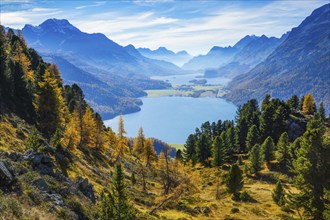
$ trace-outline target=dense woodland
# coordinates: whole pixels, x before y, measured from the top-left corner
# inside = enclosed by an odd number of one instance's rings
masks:
[[[272,189],[272,200],[270,206],[277,213],[270,219],[330,219],[330,213],[330,142],[325,111],[322,103],[317,107],[312,95],[308,94],[301,98],[294,96],[285,102],[267,95],[259,107],[256,100],[251,100],[237,109],[236,121],[205,122],[189,136],[183,150],[178,150],[175,158],[170,157],[170,148],[164,147],[159,155],[155,152],[153,139],[145,137],[141,127],[132,143],[126,135],[124,120],[120,118],[117,133],[105,127],[101,118],[86,102],[82,90],[76,85],[64,85],[59,71],[55,65],[43,62],[42,58],[32,49],[28,48],[21,34],[15,35],[11,29],[6,32],[0,25],[0,209],[0,216],[4,219],[187,219],[244,219],[246,215],[252,215],[251,219],[266,217],[258,207],[262,205],[245,187],[260,183],[265,180]],[[239,218],[240,209],[246,204],[257,204],[246,213]],[[225,211],[222,200],[234,205],[230,211]],[[210,193],[211,201],[205,199],[204,191]]]

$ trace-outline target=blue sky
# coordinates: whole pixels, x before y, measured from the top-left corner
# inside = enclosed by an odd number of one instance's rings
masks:
[[[147,47],[153,49],[163,46],[174,51],[186,50],[193,55],[204,54],[208,52],[212,46],[225,46],[232,45],[246,35],[254,34],[280,37],[284,33],[299,25],[306,16],[310,15],[313,10],[329,2],[328,0],[283,0],[279,1],[267,0],[254,1],[250,0],[241,1],[237,0],[182,0],[178,1],[170,0],[130,0],[95,1],[51,0],[47,1],[29,0],[1,0],[1,24],[13,28],[22,28],[26,24],[38,25],[49,18],[67,19],[81,30],[88,33],[102,32],[116,42],[124,46],[131,44],[137,47]]]

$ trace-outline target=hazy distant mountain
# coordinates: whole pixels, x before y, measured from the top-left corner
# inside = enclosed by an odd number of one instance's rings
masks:
[[[210,68],[217,68],[230,62],[235,55],[243,48],[252,41],[258,37],[254,36],[247,36],[242,39],[236,44],[232,47],[231,46],[227,47],[221,47],[215,46],[205,55],[200,55],[196,57],[193,58],[183,65],[182,69],[193,70],[202,70]]]
[[[135,98],[145,95],[143,89],[156,89],[165,88],[171,85],[160,81],[152,80],[146,75],[160,75],[184,73],[181,69],[171,63],[151,59],[143,57],[134,47],[129,49],[121,46],[112,41],[102,34],[88,34],[82,32],[71,24],[66,20],[49,19],[38,26],[27,25],[21,30],[29,46],[34,48],[45,58],[58,65],[63,77],[64,81],[69,84],[74,82],[81,86],[90,104],[103,115],[101,116],[112,117],[120,113],[126,113],[140,110],[138,106],[142,104],[141,101]]]
[[[244,39],[244,38],[234,46],[238,44],[240,49],[238,51],[232,58],[229,63],[215,70],[211,71],[206,71],[205,74],[206,77],[216,77],[220,76],[224,77],[233,78],[238,75],[245,73],[249,71],[258,64],[267,58],[286,38],[289,34],[284,34],[281,38],[269,37],[263,35],[260,37],[253,36],[253,39],[248,43],[243,45],[239,43]]]
[[[93,75],[75,66],[66,60],[61,57],[53,56],[44,56],[44,61],[51,63],[55,63],[61,71],[61,75],[65,82],[65,83],[70,85],[75,83],[81,87],[85,95],[85,100],[92,105],[93,109],[100,113],[104,118],[109,118],[113,117],[119,113],[122,112],[126,113],[133,112],[140,110],[141,100],[133,98],[146,95],[147,94],[137,87],[132,87],[127,88],[126,84],[126,80],[119,76],[116,77],[116,84],[108,84],[102,81]],[[123,103],[127,103],[124,106]]]
[[[148,48],[140,48],[136,49],[144,56],[153,59],[162,60],[170,62],[178,66],[181,66],[192,58],[192,56],[185,51],[180,51],[176,53],[172,52],[174,51],[169,50],[164,47],[159,47],[158,49],[154,50],[152,50]]]
[[[286,99],[295,94],[302,96],[309,92],[313,94],[317,101],[323,101],[329,110],[330,106],[330,94],[329,90],[330,86],[330,46],[329,42],[330,30],[330,3],[317,9],[296,28],[293,28],[289,35],[283,43],[275,49],[273,53],[268,56],[266,60],[247,73],[234,78],[228,87],[232,92],[226,96],[237,104],[241,104],[245,101],[251,98],[256,98],[261,101],[267,92],[274,97]]]
[[[142,76],[177,74],[183,73],[180,68],[169,64],[169,68],[163,65],[161,66],[157,64],[152,60],[148,59],[139,58],[128,53],[125,48],[109,39],[104,35],[99,33],[95,34],[90,34],[82,32],[67,21],[67,20],[49,19],[37,26],[26,25],[22,31],[25,38],[29,45],[30,46],[35,48],[40,52],[50,54],[55,54],[66,59],[75,65],[80,67],[85,70],[86,66],[94,67],[98,69],[105,70],[106,72],[124,76],[135,77],[139,78]],[[109,80],[106,74],[101,74],[102,79]]]

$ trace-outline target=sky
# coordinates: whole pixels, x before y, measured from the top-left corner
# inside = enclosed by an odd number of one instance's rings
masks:
[[[214,46],[226,46],[233,45],[246,35],[262,35],[278,37],[297,26],[315,9],[329,2],[329,0],[261,0],[257,1],[249,0],[240,1],[236,0],[130,0],[92,1],[65,0],[0,0],[1,9],[0,16],[1,25],[17,29],[23,28],[25,24],[31,24],[37,26],[45,20],[50,18],[65,19],[85,33],[102,33],[112,40],[123,46],[132,44],[136,47],[143,47],[153,49],[163,46],[176,52],[184,50],[193,55],[205,54]]]

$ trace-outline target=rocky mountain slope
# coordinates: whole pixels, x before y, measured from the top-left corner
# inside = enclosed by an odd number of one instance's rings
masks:
[[[241,104],[246,100],[252,97],[261,100],[268,93],[275,97],[283,98],[289,98],[293,93],[301,96],[309,92],[313,94],[318,102],[323,101],[329,110],[330,104],[330,93],[329,89],[330,81],[330,46],[329,42],[330,30],[329,28],[330,24],[330,3],[317,9],[297,27],[293,28],[286,40],[272,53],[268,56],[266,60],[258,65],[250,71],[233,79],[228,87],[232,91],[225,97],[237,104]]]

